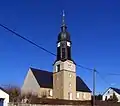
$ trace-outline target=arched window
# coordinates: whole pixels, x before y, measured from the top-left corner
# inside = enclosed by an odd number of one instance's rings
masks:
[[[60,65],[59,63],[56,67],[56,72],[59,72],[60,70]]]
[[[70,92],[68,92],[68,99],[71,100],[72,100],[72,93]]]
[[[79,98],[79,92],[77,92],[77,98]]]
[[[65,48],[62,48],[62,59],[65,59]]]
[[[53,96],[53,94],[52,90],[49,90],[49,96]]]

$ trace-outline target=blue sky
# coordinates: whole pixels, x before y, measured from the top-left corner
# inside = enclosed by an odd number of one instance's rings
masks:
[[[120,88],[119,78],[120,76],[109,76],[105,73],[120,73],[120,48],[119,50],[120,42],[120,13],[119,15],[120,7],[120,0],[16,0],[1,0],[0,7],[0,23],[7,26],[22,35],[51,51],[52,52],[56,53],[56,44],[58,33],[60,32],[61,18],[63,8],[66,15],[65,20],[68,27],[68,30],[71,35],[72,41],[72,56],[75,62],[82,65],[87,67],[94,68],[101,73],[102,79],[97,74],[96,79],[96,93],[103,92],[107,87],[111,86]],[[28,68],[31,67],[38,68],[50,71],[53,71],[53,67],[52,65],[55,59],[55,57],[41,50],[21,39],[17,37],[13,34],[7,31],[0,27],[0,85],[7,85],[9,84],[21,86],[28,71]],[[92,89],[92,72],[77,67],[77,74],[85,81],[88,86]],[[102,80],[105,78],[106,82]]]

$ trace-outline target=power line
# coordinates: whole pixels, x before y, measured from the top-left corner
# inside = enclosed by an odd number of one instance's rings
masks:
[[[76,66],[77,66],[84,69],[88,70],[93,71],[94,69],[82,66],[83,65],[76,64]]]
[[[38,45],[32,41],[22,36],[16,32],[1,24],[0,25],[0,26],[14,34],[22,39],[26,41],[39,48],[42,49],[42,50],[47,52],[52,55],[56,56],[57,55],[53,53],[43,47]]]
[[[56,54],[55,54],[41,46],[28,39],[25,37],[24,37],[11,29],[1,24],[0,25],[1,27],[14,34],[24,40],[39,48],[40,49],[41,49],[46,52],[54,56],[56,56]],[[87,67],[81,66],[83,65],[76,64],[78,67],[88,70],[92,71],[93,69]]]
[[[105,73],[106,75],[115,76],[120,76],[120,73]]]
[[[99,76],[104,82],[105,83],[109,86],[113,85],[107,81],[100,73],[100,72],[97,71],[97,73]]]
[[[96,72],[103,81],[107,84],[109,83],[105,80],[105,78],[99,73],[101,72],[96,71]]]

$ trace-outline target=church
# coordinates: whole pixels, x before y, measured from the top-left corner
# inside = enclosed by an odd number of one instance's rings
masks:
[[[75,100],[91,100],[91,91],[85,83],[80,77],[76,75],[76,65],[71,55],[71,47],[72,43],[69,32],[67,31],[67,27],[65,23],[65,16],[63,13],[62,20],[61,31],[58,35],[57,44],[57,54],[56,59],[53,65],[53,72],[48,71],[39,69],[37,69],[30,67],[24,81],[23,85],[21,89],[22,93],[26,93],[30,92],[34,94],[36,94],[40,97],[43,97],[56,99]]]

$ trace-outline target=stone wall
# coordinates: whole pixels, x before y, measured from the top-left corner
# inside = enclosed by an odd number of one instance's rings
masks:
[[[41,104],[18,104],[16,105],[10,104],[7,106],[92,106],[90,105],[53,105]]]
[[[77,91],[76,94],[76,100],[80,100],[84,101],[87,100],[91,100],[91,93],[87,92],[83,92]]]
[[[38,104],[30,104],[16,103],[12,104],[14,103],[9,103],[9,105],[7,106],[92,106],[92,105],[91,101],[63,101],[59,102],[59,104],[56,103],[59,101],[55,100],[57,101],[55,101],[50,102],[49,100],[49,103],[44,101],[44,104],[43,101],[41,105],[40,103]],[[118,103],[115,102],[111,102],[101,101],[96,101],[96,102],[95,106],[120,106],[120,103],[116,102]]]
[[[44,96],[48,98],[53,98],[53,89],[47,88],[40,88],[40,91],[38,96],[40,97],[44,97]]]
[[[106,101],[96,101],[96,105],[94,106],[120,106],[120,103],[118,102]]]

